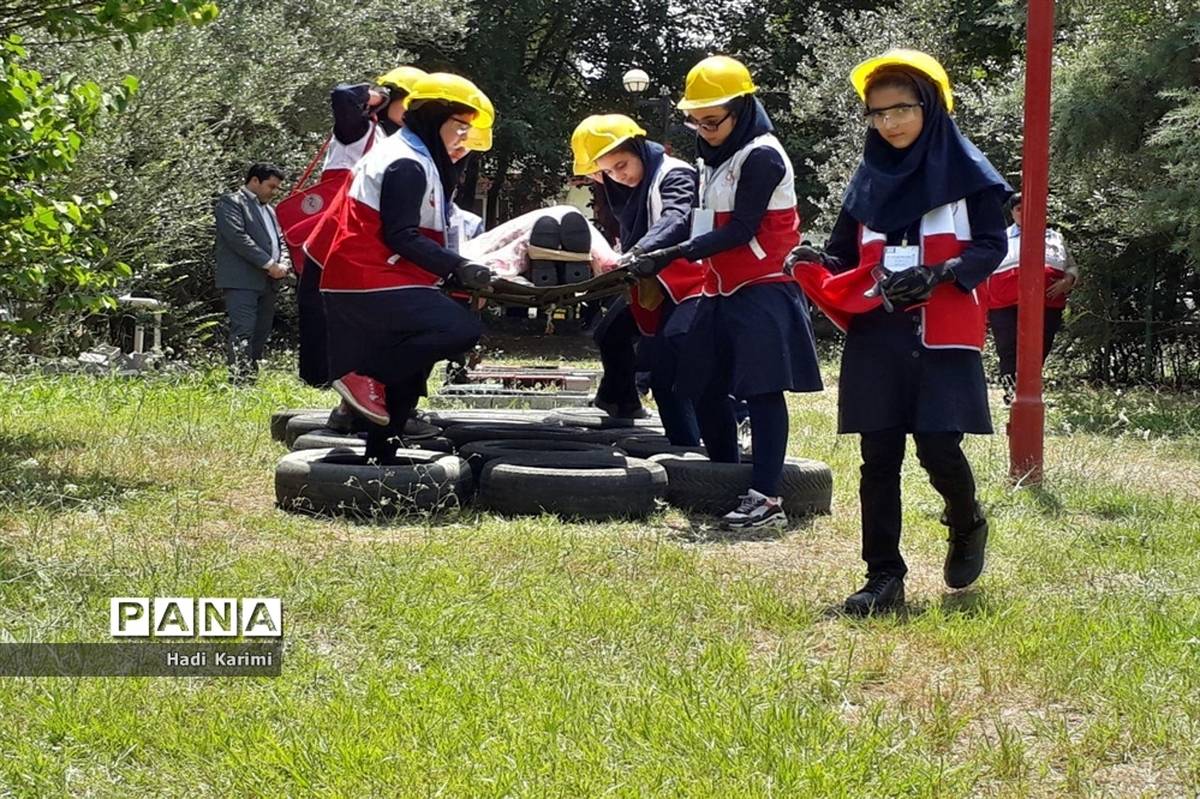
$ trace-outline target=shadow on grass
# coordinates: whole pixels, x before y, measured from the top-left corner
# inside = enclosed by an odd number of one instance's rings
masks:
[[[932,601],[923,600],[906,602],[903,607],[864,617],[857,617],[846,614],[842,603],[825,607],[820,617],[827,620],[840,619],[850,623],[862,625],[880,622],[903,625],[911,622],[927,614],[937,604],[943,617],[984,618],[995,615],[997,608],[990,600],[985,590],[981,587],[973,587],[959,591],[951,591],[942,595],[940,600]]]
[[[70,512],[94,505],[108,505],[130,498],[137,491],[154,487],[151,483],[125,480],[103,473],[77,474],[47,465],[42,462],[59,452],[85,449],[88,443],[84,439],[56,437],[40,433],[0,433],[0,513],[25,511],[35,509],[54,512]]]
[[[686,515],[687,527],[673,527],[666,537],[683,542],[699,544],[730,544],[748,542],[778,541],[794,533],[811,530],[815,523],[815,516],[806,516],[796,520],[789,519],[789,523],[783,527],[769,527],[740,530],[727,530],[721,528],[719,519],[710,515],[691,513]]]

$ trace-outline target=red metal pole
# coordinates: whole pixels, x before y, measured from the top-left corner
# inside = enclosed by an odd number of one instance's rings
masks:
[[[1042,357],[1044,326],[1044,283],[1046,204],[1048,188],[1051,70],[1054,30],[1054,0],[1029,0],[1022,194],[1021,242],[1019,276],[1017,374],[1016,396],[1011,409],[1009,433],[1011,478],[1024,483],[1040,483],[1043,474],[1044,406],[1042,395]]]

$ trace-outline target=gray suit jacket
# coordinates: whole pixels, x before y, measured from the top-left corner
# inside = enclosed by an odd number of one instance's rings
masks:
[[[256,206],[258,201],[240,189],[218,198],[215,204],[216,241],[215,248],[215,280],[217,288],[226,289],[275,290],[277,282],[266,273],[265,266],[271,261],[272,235],[266,228]],[[274,209],[268,206],[266,209],[277,233],[279,229]],[[280,235],[281,251],[284,244]]]

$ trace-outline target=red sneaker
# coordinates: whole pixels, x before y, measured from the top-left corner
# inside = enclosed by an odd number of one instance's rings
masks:
[[[353,409],[373,423],[382,426],[389,425],[390,419],[385,403],[385,391],[383,386],[371,378],[351,372],[332,382],[332,387]]]

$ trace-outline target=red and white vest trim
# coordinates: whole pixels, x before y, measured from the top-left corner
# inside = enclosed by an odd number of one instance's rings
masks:
[[[348,174],[371,148],[375,137],[379,135],[378,124],[372,121],[369,125],[367,132],[355,142],[345,144],[339,141],[336,136],[331,137],[322,168],[321,181],[334,176],[329,173],[343,173]]]
[[[986,285],[987,303],[991,310],[1017,305],[1019,293],[1019,270],[1021,239],[1020,226],[1015,224],[1007,228],[1008,251],[1000,265],[989,278]],[[1067,253],[1062,234],[1047,227],[1045,234],[1044,280],[1046,288],[1064,277],[1067,266]],[[1058,297],[1045,299],[1045,308],[1065,308],[1067,299],[1065,294]]]
[[[852,270],[834,275],[820,265],[807,265],[796,268],[796,277],[807,295],[835,325],[845,332],[849,329],[854,316],[875,310],[883,304],[881,298],[863,296],[877,285],[873,270],[881,264],[887,237],[860,224],[859,265]],[[929,300],[921,306],[921,341],[926,348],[982,350],[986,326],[986,308],[978,291],[965,292],[954,282],[938,285]],[[966,201],[960,200],[927,212],[921,220],[920,262],[928,267],[959,255],[967,249],[972,239]]]
[[[701,264],[680,258],[674,261],[659,273],[658,280],[673,303],[678,304],[687,299],[699,296],[702,292],[705,279],[705,269]],[[681,168],[694,175],[694,167],[683,161],[666,155],[657,172],[653,177],[648,194],[648,218],[650,227],[656,224],[662,217],[664,206],[662,195],[662,185],[667,173]]]
[[[442,283],[439,277],[393,252],[384,240],[379,207],[383,176],[388,167],[399,160],[415,161],[424,172],[425,190],[420,213],[419,231],[442,247],[446,244],[446,202],[436,166],[430,157],[410,143],[405,133],[401,132],[383,140],[355,167],[349,188],[333,213],[336,229],[321,281],[321,290],[335,292],[364,292],[411,288],[434,288]]]
[[[752,151],[761,147],[774,148],[782,157],[787,171],[773,192],[759,229],[749,243],[704,259],[707,271],[703,292],[705,296],[731,295],[744,286],[752,284],[791,281],[791,277],[783,272],[783,260],[800,240],[793,165],[781,144],[773,134],[765,134],[752,140],[727,161],[715,169],[705,168],[701,183],[701,207],[715,211],[714,230],[731,222],[743,163]]]
[[[321,176],[321,182],[339,180],[343,182],[337,194],[330,200],[302,246],[304,254],[319,267],[323,269],[337,229],[335,216],[337,207],[344,201],[353,173],[353,169],[371,149],[377,137],[381,140],[387,137],[377,123],[372,122],[368,133],[353,145],[343,145],[333,136],[326,157],[326,165]],[[349,161],[357,150],[359,154],[349,166],[339,166]],[[328,165],[332,162],[340,165],[332,168]],[[335,147],[342,149],[335,154]]]

